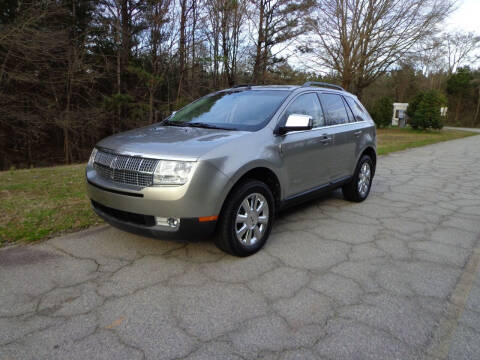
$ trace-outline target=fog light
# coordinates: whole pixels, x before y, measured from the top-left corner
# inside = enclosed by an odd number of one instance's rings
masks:
[[[159,217],[155,217],[156,223],[157,225],[162,226],[168,227],[172,229],[173,230],[178,229],[178,228],[180,224],[180,219],[178,218],[173,218]]]
[[[173,227],[177,227],[179,224],[179,219],[173,218],[168,218],[167,223],[168,221],[169,226]]]

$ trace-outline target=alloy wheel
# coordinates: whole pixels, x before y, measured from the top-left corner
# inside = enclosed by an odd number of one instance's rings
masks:
[[[371,176],[371,170],[370,166],[368,162],[364,162],[366,163],[363,163],[360,169],[358,182],[357,187],[359,193],[362,197],[362,198],[366,196],[368,192],[370,184]]]
[[[235,231],[237,239],[242,245],[250,246],[255,244],[262,239],[268,226],[269,216],[269,207],[266,199],[261,193],[254,193],[247,195],[241,203],[237,211],[235,223]]]

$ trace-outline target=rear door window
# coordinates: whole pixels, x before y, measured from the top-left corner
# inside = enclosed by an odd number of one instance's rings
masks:
[[[327,125],[333,125],[346,124],[350,121],[343,101],[341,96],[336,94],[325,93],[321,93],[320,98],[324,109],[327,122]]]
[[[346,101],[353,113],[356,121],[365,121],[366,119],[366,114],[364,109],[352,98],[348,96],[344,98]]]

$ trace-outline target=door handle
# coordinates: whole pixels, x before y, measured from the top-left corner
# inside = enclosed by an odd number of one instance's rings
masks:
[[[332,138],[333,137],[326,135],[328,134],[323,134],[320,140],[324,145],[327,145],[331,142]]]
[[[357,138],[358,137],[362,134],[362,130],[357,130],[359,131],[355,131],[354,134]]]

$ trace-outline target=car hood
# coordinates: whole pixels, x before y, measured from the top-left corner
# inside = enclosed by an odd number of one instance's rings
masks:
[[[195,160],[214,148],[224,143],[247,134],[249,132],[228,130],[184,127],[166,126],[162,126],[158,124],[128,131],[113,135],[102,140],[96,146],[123,154],[135,155],[146,157],[169,159],[176,159]]]

